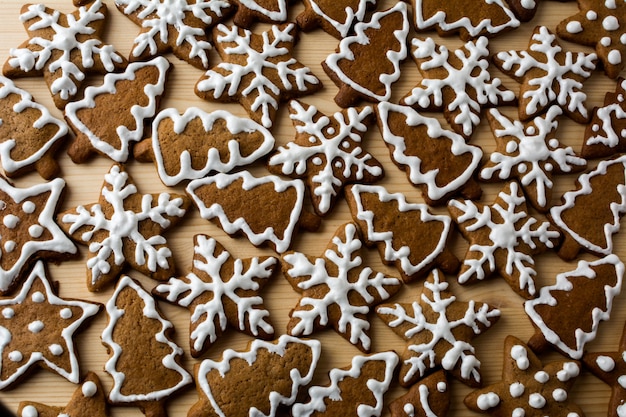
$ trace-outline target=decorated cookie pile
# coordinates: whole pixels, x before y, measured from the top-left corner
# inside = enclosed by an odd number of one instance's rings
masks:
[[[619,228],[626,209],[626,1],[452,0],[53,0],[48,4],[22,4],[17,0],[2,3],[0,105],[0,402],[20,417],[261,417],[423,417],[482,414],[518,417],[626,416],[626,304],[622,293],[626,241]]]

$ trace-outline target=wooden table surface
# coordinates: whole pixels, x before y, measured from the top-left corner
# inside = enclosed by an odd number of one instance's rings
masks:
[[[481,360],[483,380],[487,384],[499,381],[502,364],[502,341],[510,333],[526,341],[534,332],[522,308],[523,299],[516,295],[499,276],[474,285],[459,286],[451,275],[448,279],[458,299],[484,301],[502,310],[501,319],[490,331],[474,340],[477,356]],[[235,255],[241,257],[273,253],[270,249],[255,248],[244,238],[232,239],[214,224],[200,218],[198,210],[193,208],[179,225],[165,235],[173,252],[179,275],[186,274],[191,266],[193,234],[203,233],[213,236]],[[67,183],[67,193],[59,211],[97,201],[104,175],[113,163],[107,158],[97,157],[87,164],[74,165],[63,150],[59,154],[63,177]],[[333,98],[338,90],[322,70],[320,62],[338,46],[336,39],[320,30],[302,34],[296,50],[297,58],[325,83],[322,91],[302,99],[328,114],[338,110]],[[64,406],[77,387],[58,375],[41,370],[33,373],[14,389],[0,393],[0,399],[14,412],[20,401],[29,400]],[[168,54],[174,67],[161,108],[173,107],[182,112],[188,107],[197,106],[207,111],[223,108],[243,117],[246,112],[238,105],[205,102],[194,95],[192,88],[203,72]],[[554,30],[559,21],[578,11],[575,2],[566,3],[547,1],[541,4],[537,18],[514,31],[493,39],[490,43],[491,52],[513,49],[525,49],[534,26],[541,24]],[[80,246],[81,258],[51,267],[51,277],[60,282],[59,296],[81,298],[105,303],[112,294],[112,288],[96,294],[87,291],[85,281],[86,247]],[[102,312],[76,340],[80,357],[81,372],[96,371],[108,391],[112,384],[111,377],[102,370],[108,356],[99,338],[108,320]],[[385,167],[386,177],[380,183],[392,192],[403,192],[411,202],[423,202],[420,192],[409,183],[404,173],[393,164],[378,129],[374,125],[365,136],[364,145]],[[352,357],[360,352],[332,330],[325,330],[313,335],[322,342],[322,356],[314,382],[324,385],[330,368],[348,366]],[[285,333],[289,312],[300,298],[279,272],[265,290],[264,297],[278,335]],[[312,255],[320,255],[338,226],[351,219],[344,200],[324,220],[318,233],[300,232],[292,249]],[[586,371],[578,379],[570,395],[589,416],[605,416],[610,389]],[[17,46],[27,38],[19,18],[21,0],[2,0],[0,10],[0,64],[6,60],[10,48]],[[601,324],[598,338],[587,346],[590,351],[616,350],[626,315],[625,293],[616,300],[611,320]],[[105,40],[127,56],[138,28],[115,8],[112,0],[107,0],[110,12]],[[176,342],[186,350],[184,365],[191,371],[195,362],[188,353],[189,311],[160,301],[161,309],[177,328]],[[538,286],[553,284],[556,274],[575,269],[576,262],[565,263],[552,252],[536,257]],[[131,161],[127,167],[142,193],[168,191],[158,178],[154,166]],[[406,343],[371,313],[373,351],[393,349],[401,353]],[[589,107],[601,104],[605,92],[614,90],[616,83],[597,70],[585,85]],[[42,78],[26,78],[15,81],[17,85],[32,93],[37,101],[47,106],[58,118],[63,114],[55,108]],[[244,349],[251,338],[229,329],[204,357],[219,359],[225,348]],[[558,136],[562,143],[580,151],[584,127],[562,116]],[[408,58],[402,65],[402,78],[394,87],[394,101],[407,93],[420,79],[415,63]],[[183,416],[198,397],[195,389],[187,389],[168,402],[169,416]],[[273,130],[278,145],[293,140],[294,129],[288,117],[287,108],[283,104]],[[450,384],[453,398],[449,416],[473,415],[461,402],[470,389],[454,379]],[[482,121],[470,142],[483,148],[486,156],[495,149],[495,142],[486,121]],[[375,248],[363,252],[364,261],[375,269],[397,277],[396,269],[383,265]],[[555,177],[554,203],[566,191],[574,188],[575,174]],[[422,283],[417,282],[405,286],[391,301],[404,302],[414,300],[421,291]],[[502,184],[483,184],[483,202],[491,203]],[[451,243],[454,253],[462,259],[468,244],[457,234]],[[141,411],[131,407],[112,407],[112,416],[139,416]],[[74,10],[70,0],[51,0],[46,5],[68,13]],[[14,180],[17,186],[23,187],[43,181],[36,173]],[[463,45],[457,37],[439,38],[435,33],[428,33],[450,48]],[[506,86],[518,92],[518,84],[492,67],[492,75],[501,77]],[[134,271],[126,272],[140,281],[147,288],[155,287],[156,282]],[[395,383],[385,398],[387,403],[406,391]],[[626,234],[616,236],[616,252],[625,254]],[[588,48],[560,41],[567,49],[592,51]],[[290,20],[303,9],[299,2],[291,7]],[[543,360],[560,359],[558,353],[541,355]],[[212,65],[219,62],[219,58],[213,50],[210,57]],[[507,106],[503,111],[512,116],[516,114],[516,109]],[[266,168],[257,165],[252,171],[261,175]],[[384,1],[378,9],[389,7],[392,2]],[[168,190],[182,192],[182,186]],[[445,208],[432,210],[444,214]],[[96,76],[91,82],[100,83]],[[595,259],[585,255],[580,258]]]

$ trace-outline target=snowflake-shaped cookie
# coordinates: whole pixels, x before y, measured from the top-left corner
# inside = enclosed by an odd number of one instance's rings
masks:
[[[68,133],[68,127],[63,121],[53,117],[46,107],[35,102],[30,94],[17,86],[8,78],[0,76],[0,159],[3,171],[9,177],[15,177],[27,171],[32,167],[43,177],[48,180],[54,178],[59,170],[59,165],[54,155]]]
[[[626,50],[626,3],[622,0],[578,0],[579,12],[559,23],[556,29],[557,34],[565,40],[594,47],[606,74],[611,78],[617,78],[625,66]]]
[[[428,110],[442,110],[446,119],[457,133],[469,138],[480,121],[481,108],[513,103],[516,95],[511,91],[503,87],[500,78],[492,78],[488,70],[489,62],[488,38],[481,37],[474,41],[469,41],[461,48],[451,53],[446,46],[436,44],[432,38],[412,38],[412,55],[423,78],[417,86],[401,100],[404,104]]]
[[[524,191],[532,206],[542,212],[548,211],[551,205],[551,199],[553,184],[552,178],[554,174],[561,174],[574,172],[584,169],[586,165],[585,159],[578,157],[571,147],[563,147],[556,135],[558,124],[557,117],[563,113],[559,106],[552,106],[545,115],[536,117],[531,121],[523,123],[509,118],[501,113],[496,109],[491,109],[488,114],[489,123],[497,145],[495,151],[490,155],[489,160],[480,171],[480,178],[484,180],[501,180],[518,179]]]
[[[259,293],[269,280],[277,266],[277,259],[273,257],[256,257],[245,259],[234,258],[218,241],[205,235],[195,235],[194,240],[194,258],[192,271],[184,277],[172,278],[165,284],[158,285],[153,293],[183,307],[187,307],[191,311],[190,344],[192,356],[198,357],[214,343],[229,326],[257,338],[269,339],[273,336],[274,330],[269,318],[269,312],[265,307]]]
[[[158,280],[164,280],[170,277],[173,266],[172,254],[166,243],[166,239],[160,234],[166,229],[179,221],[184,215],[190,203],[190,199],[184,195],[156,194],[140,194],[127,172],[119,165],[114,165],[106,175],[98,203],[77,207],[60,214],[58,218],[61,225],[72,237],[75,241],[89,246],[88,273],[87,286],[90,291],[99,291],[117,278],[125,264]]]
[[[503,51],[496,54],[494,58],[494,64],[521,84],[519,96],[519,120],[526,121],[545,111],[554,104],[559,105],[567,116],[580,123],[588,122],[589,115],[585,105],[586,95],[582,90],[583,82],[590,77],[596,66],[597,57],[595,53],[587,54],[580,52],[576,53],[564,51],[553,34],[544,26],[537,26],[533,33],[527,49],[520,51]]]
[[[591,121],[586,127],[581,155],[586,158],[600,158],[610,156],[614,154],[626,152],[626,79],[620,77],[617,81],[616,92],[606,92],[603,106],[594,108]]]
[[[289,253],[283,256],[283,272],[294,289],[303,295],[296,306],[290,313],[291,319],[288,325],[288,333],[295,336],[309,336],[317,329],[331,326],[342,336],[363,351],[369,351],[371,343],[369,332],[370,325],[366,317],[371,307],[387,299],[400,289],[401,281],[375,272],[371,268],[363,266],[363,259],[357,254],[363,245],[357,234],[357,228],[352,222],[339,227],[321,258],[314,258],[298,252]]]
[[[558,231],[546,221],[542,222],[528,214],[526,201],[517,182],[510,182],[504,187],[492,205],[488,206],[468,200],[450,200],[448,207],[452,217],[459,227],[460,231],[470,244],[457,281],[462,284],[485,279],[496,272],[506,280],[513,290],[523,297],[530,298],[537,293],[533,276],[537,274],[534,268],[535,261],[534,256],[554,247],[560,235]]]
[[[208,69],[209,62],[208,51],[212,48],[207,35],[208,30],[230,14],[232,4],[225,0],[115,0],[116,7],[142,28],[140,33],[135,39],[130,56],[130,61],[143,60],[171,51],[179,58],[187,61],[194,66],[201,69]]]
[[[294,100],[290,104],[290,117],[296,129],[296,139],[285,146],[279,147],[277,153],[270,158],[269,163],[270,172],[282,174],[297,178],[305,176],[309,189],[315,211],[320,215],[325,215],[331,210],[342,188],[349,183],[371,183],[383,177],[383,166],[369,153],[364,150],[362,141],[367,129],[367,124],[373,117],[372,107],[365,107],[361,109],[351,108],[337,112],[331,117],[327,117],[314,106],[310,106]]]
[[[224,61],[205,73],[197,83],[195,89],[197,95],[206,100],[229,101],[238,101],[248,112],[251,118],[267,128],[271,127],[280,101],[312,93],[321,88],[321,82],[312,73],[309,68],[304,66],[291,55],[296,42],[297,29],[294,23],[277,26],[273,24],[268,31],[255,35],[251,31],[234,26],[219,25],[213,29],[217,50]]]
[[[35,76],[42,75],[48,84],[56,106],[61,109],[76,95],[87,73],[99,73],[112,72],[126,66],[126,60],[110,45],[103,44],[100,39],[107,13],[106,6],[101,0],[97,0],[70,14],[65,14],[41,4],[24,5],[20,18],[31,37],[17,48],[12,48],[9,52],[10,56],[3,67],[4,76],[13,77],[30,75]]]
[[[0,390],[8,387],[23,377],[28,370],[36,364],[55,372],[74,383],[78,383],[80,376],[79,365],[73,339],[75,333],[84,327],[89,319],[98,313],[103,308],[100,304],[85,302],[80,300],[59,298],[47,277],[47,272],[43,262],[38,261],[18,294],[12,299],[0,299],[0,332],[3,336],[0,342]],[[19,324],[25,327],[15,327]]]
[[[504,352],[505,356],[501,382],[493,384],[470,393],[464,400],[465,405],[473,411],[499,416],[507,415],[533,417],[556,416],[581,417],[585,414],[570,398],[568,391],[580,373],[580,363],[573,361],[557,361],[548,363],[544,366],[534,352],[520,340],[513,336],[507,336],[504,342]]]
[[[484,303],[474,301],[460,302],[448,289],[449,284],[445,281],[445,277],[438,269],[434,269],[426,280],[419,300],[408,303],[384,304],[379,306],[376,311],[379,317],[398,334],[408,341],[405,351],[401,356],[400,382],[401,386],[409,386],[440,367],[471,387],[481,385],[480,362],[475,355],[475,347],[470,343],[472,339],[489,329],[500,318],[500,311]]]

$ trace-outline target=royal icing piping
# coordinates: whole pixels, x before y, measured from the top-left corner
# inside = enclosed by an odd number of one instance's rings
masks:
[[[346,6],[344,10],[345,18],[342,22],[338,21],[324,12],[323,0],[319,2],[315,0],[308,0],[311,7],[315,14],[321,17],[333,26],[340,35],[343,38],[347,37],[355,22],[362,22],[369,5],[373,5],[376,4],[377,0],[359,0],[358,5],[356,10],[349,6]]]
[[[385,366],[384,374],[370,377],[363,386],[368,388],[373,396],[374,404],[360,403],[355,405],[356,416],[361,417],[381,415],[383,408],[383,397],[390,385],[399,359],[395,352],[389,351],[366,356],[354,356],[349,370],[334,368],[329,373],[330,384],[326,387],[320,386],[312,386],[308,391],[310,399],[309,403],[295,403],[292,409],[293,416],[308,417],[314,414],[318,415],[325,412],[327,408],[327,401],[350,401],[350,398],[342,398],[342,393],[339,384],[347,378],[357,379],[362,378],[361,370],[368,361],[383,361]]]
[[[274,148],[275,140],[271,133],[261,125],[248,118],[237,117],[224,110],[218,110],[208,113],[196,107],[189,107],[181,116],[175,108],[170,108],[160,111],[155,118],[152,125],[152,146],[159,175],[164,184],[168,186],[174,186],[182,181],[203,178],[212,172],[220,172],[225,173],[238,167],[250,164],[268,153]],[[225,122],[227,131],[233,136],[243,133],[250,133],[259,132],[263,138],[263,142],[258,148],[248,155],[241,155],[239,141],[230,137],[224,147],[228,149],[228,159],[224,162],[219,148],[207,148],[206,165],[199,169],[195,169],[192,154],[188,149],[183,150],[178,156],[180,167],[178,173],[168,173],[165,161],[164,153],[170,154],[170,149],[162,149],[159,136],[159,127],[162,122],[170,120],[173,125],[175,134],[182,134],[190,123],[196,119],[200,119],[207,135],[213,134],[214,124],[221,120]],[[199,142],[204,138],[198,137]]]
[[[270,412],[266,415],[257,410],[258,414],[250,410],[250,415],[262,415],[266,417],[273,417],[280,405],[290,405],[294,403],[300,387],[307,385],[311,382],[321,354],[321,343],[316,340],[301,339],[286,335],[282,335],[273,343],[256,339],[252,342],[248,351],[238,352],[231,349],[225,350],[221,361],[217,362],[210,359],[203,360],[198,367],[196,381],[200,390],[205,394],[217,415],[224,416],[213,394],[211,387],[207,380],[207,376],[211,370],[216,369],[223,378],[229,372],[232,360],[237,359],[245,361],[251,365],[256,362],[258,350],[266,350],[270,353],[284,357],[289,344],[295,344],[306,345],[309,349],[311,356],[309,367],[306,374],[302,375],[298,369],[292,369],[289,373],[292,383],[289,396],[285,396],[277,392],[273,391],[269,394]]]
[[[45,347],[40,351],[23,352],[13,350],[8,356],[9,360],[13,356],[20,356],[17,362],[26,361],[17,368],[16,372],[0,382],[0,389],[4,389],[22,377],[27,370],[35,363],[42,362],[49,368],[73,383],[78,383],[80,378],[79,365],[75,350],[73,339],[74,334],[81,328],[87,319],[97,314],[100,309],[99,305],[77,300],[66,300],[55,295],[52,286],[45,274],[45,270],[43,261],[38,261],[23,285],[18,295],[11,299],[0,299],[0,310],[10,309],[15,312],[12,306],[38,309],[36,304],[45,302],[50,305],[58,306],[59,312],[66,308],[72,308],[81,310],[80,316],[65,318],[61,313],[57,316],[44,318],[44,320],[54,320],[69,323],[59,331],[59,336],[64,342],[63,350],[67,352],[67,357],[71,369],[65,369],[57,364],[54,359],[56,355],[46,353],[49,347]],[[5,356],[4,352],[15,337],[11,332],[12,326],[7,323],[18,316],[14,313],[9,317],[4,316],[4,320],[0,320],[0,358]],[[32,288],[36,280],[43,286],[45,290],[37,300],[31,299],[36,305],[29,305],[28,296],[33,297]],[[28,349],[28,343],[21,346],[14,343],[11,347]],[[7,324],[6,328],[3,324]]]
[[[28,188],[15,188],[6,180],[0,177],[0,192],[8,197],[9,201],[1,201],[0,204],[5,211],[12,207],[18,215],[10,214],[4,218],[9,217],[8,225],[3,219],[4,227],[0,226],[0,234],[3,243],[0,253],[11,252],[21,245],[21,251],[18,259],[8,270],[0,269],[0,291],[4,292],[8,290],[32,256],[38,252],[47,252],[63,254],[73,254],[77,252],[77,248],[67,237],[53,220],[58,202],[65,184],[63,179],[57,178],[49,182],[35,185]],[[19,236],[28,223],[21,222],[21,215],[18,206],[27,214],[33,213],[36,209],[27,204],[29,198],[36,197],[43,194],[49,194],[44,207],[39,209],[36,225],[41,226],[41,233],[28,233],[31,239],[24,242],[18,242],[13,239]],[[45,229],[52,238],[45,240],[38,240],[43,233]]]
[[[594,110],[594,115],[591,126],[591,135],[585,139],[586,146],[597,145],[603,145],[612,148],[618,147],[619,143],[626,140],[626,130],[623,129],[617,132],[612,120],[615,119],[619,123],[623,124],[626,117],[626,105],[624,102],[625,98],[623,93],[617,94],[617,101],[598,108]],[[622,79],[618,89],[622,91],[626,91],[626,79]]]
[[[284,180],[276,176],[270,175],[257,178],[247,171],[242,171],[234,174],[225,174],[219,173],[213,176],[191,181],[186,188],[187,193],[191,196],[199,209],[201,217],[208,220],[215,218],[219,220],[221,227],[229,234],[234,234],[240,231],[255,245],[259,245],[265,242],[270,242],[274,244],[278,253],[284,253],[290,245],[295,228],[302,212],[305,193],[304,183],[300,180]],[[216,202],[208,206],[195,194],[195,190],[200,187],[215,184],[218,189],[223,189],[240,179],[242,180],[242,186],[244,190],[249,190],[271,182],[274,186],[274,191],[280,193],[292,188],[296,193],[296,202],[289,215],[289,224],[282,234],[281,239],[271,226],[260,233],[255,232],[244,218],[230,219],[220,204]]]
[[[600,322],[608,320],[612,309],[613,300],[621,291],[622,281],[624,273],[624,265],[616,255],[609,255],[594,262],[580,261],[575,270],[563,273],[557,275],[555,284],[541,288],[537,298],[525,302],[524,306],[526,313],[534,324],[542,333],[546,340],[557,347],[573,359],[578,359],[582,357],[584,348],[587,343],[595,339]],[[562,341],[559,333],[566,329],[552,329],[544,321],[541,315],[535,310],[535,306],[551,306],[559,309],[558,302],[553,296],[552,292],[564,292],[569,293],[574,291],[574,285],[569,278],[581,278],[594,279],[597,274],[593,267],[609,264],[615,267],[616,282],[614,286],[604,285],[604,292],[606,303],[606,310],[596,307],[591,311],[592,319],[591,331],[586,331],[579,328],[573,330],[576,346],[572,346]]]
[[[211,343],[216,342],[218,330],[224,331],[230,321],[225,310],[224,297],[237,306],[236,319],[234,323],[239,330],[243,331],[248,327],[254,336],[259,336],[259,330],[269,334],[275,333],[268,320],[270,312],[263,307],[263,299],[257,294],[262,285],[254,281],[270,279],[278,259],[271,257],[264,259],[253,257],[247,270],[243,270],[244,265],[241,259],[232,258],[231,254],[226,250],[216,253],[217,240],[204,235],[198,235],[194,247],[194,255],[203,257],[193,261],[193,270],[182,279],[172,278],[165,284],[161,284],[156,287],[156,292],[166,295],[167,300],[189,308],[197,299],[202,300],[192,307],[191,322],[197,325],[190,335],[195,351],[201,351],[206,342]],[[222,277],[222,268],[228,262],[233,262],[233,276]],[[250,295],[238,295],[239,290],[246,291],[256,291]]]
[[[340,81],[360,93],[377,101],[388,101],[391,96],[391,85],[399,79],[401,73],[400,64],[408,55],[408,50],[406,43],[409,31],[409,24],[407,14],[407,6],[404,2],[399,2],[391,8],[385,11],[377,12],[373,14],[370,22],[358,22],[354,27],[354,35],[345,37],[341,40],[337,49],[339,52],[332,53],[326,58],[325,63],[330,70],[337,76]],[[385,58],[392,64],[394,69],[392,73],[381,73],[377,81],[384,86],[384,94],[379,94],[356,82],[347,74],[342,70],[340,63],[343,59],[352,61],[356,59],[350,48],[351,44],[367,45],[370,41],[365,32],[371,29],[380,29],[382,20],[386,17],[395,13],[400,13],[403,17],[402,27],[394,29],[392,34],[399,44],[399,51],[389,50],[385,53]],[[364,65],[369,67],[371,63],[364,63]]]
[[[444,251],[452,223],[450,216],[431,214],[426,204],[417,204],[407,203],[404,195],[400,193],[389,193],[383,186],[375,186],[355,184],[350,191],[356,204],[357,209],[356,218],[365,222],[367,228],[365,232],[366,240],[374,242],[384,242],[385,246],[384,255],[384,260],[390,262],[400,261],[402,271],[409,276],[415,274],[434,262],[437,257]],[[399,212],[420,211],[420,221],[425,223],[430,222],[440,223],[443,230],[432,252],[416,265],[412,264],[410,257],[412,248],[405,246],[394,248],[393,231],[376,231],[374,224],[375,212],[364,209],[361,195],[367,193],[375,194],[381,202],[388,202],[393,201],[397,203]]]
[[[426,193],[431,200],[439,200],[459,189],[466,184],[472,177],[474,172],[479,165],[483,154],[481,148],[467,144],[463,137],[442,127],[437,119],[423,116],[412,108],[386,102],[378,104],[378,111],[382,129],[383,140],[388,144],[393,146],[392,157],[397,164],[408,167],[408,175],[411,182],[416,185],[426,185]],[[426,126],[428,138],[434,139],[449,140],[450,144],[450,152],[452,156],[471,155],[471,162],[463,173],[446,184],[439,184],[437,179],[440,169],[435,169],[425,172],[421,168],[422,160],[419,156],[408,155],[406,142],[415,138],[405,138],[396,135],[388,122],[389,115],[393,112],[401,113],[405,116],[407,125],[413,127]]]
[[[163,57],[158,57],[146,62],[129,63],[124,73],[113,73],[105,75],[103,85],[96,87],[91,86],[86,88],[83,100],[70,103],[65,107],[65,114],[68,121],[77,129],[88,138],[94,148],[105,154],[117,162],[124,162],[128,159],[130,144],[144,138],[144,123],[156,114],[158,98],[164,92],[167,73],[171,64]],[[79,113],[84,109],[94,109],[96,105],[95,100],[99,95],[113,95],[117,93],[117,82],[135,80],[135,72],[148,67],[155,67],[158,71],[158,79],[155,84],[149,83],[143,87],[143,91],[149,102],[144,107],[134,103],[129,111],[134,117],[135,127],[134,131],[123,125],[117,126],[116,131],[121,147],[117,148],[98,137],[80,118]]]
[[[580,175],[577,181],[580,187],[576,190],[566,192],[562,197],[563,203],[558,206],[553,206],[550,211],[550,215],[554,224],[570,236],[580,245],[590,251],[603,255],[608,255],[613,253],[613,242],[612,235],[618,232],[620,228],[620,218],[626,211],[626,156],[622,156],[616,159],[600,161],[595,170]],[[613,216],[613,222],[602,226],[605,238],[605,242],[602,247],[590,241],[569,226],[561,216],[566,212],[575,207],[576,199],[581,196],[588,196],[594,192],[591,186],[591,181],[594,177],[606,175],[608,168],[615,164],[620,164],[624,165],[624,180],[618,185],[617,190],[621,197],[621,201],[612,202],[609,208]],[[594,213],[589,213],[590,218],[596,215]]]
[[[105,369],[113,378],[114,384],[109,394],[110,401],[116,403],[131,403],[143,401],[159,401],[167,398],[177,390],[192,382],[192,376],[176,362],[176,358],[183,354],[183,349],[166,337],[166,331],[173,327],[172,323],[161,316],[156,308],[156,303],[152,296],[137,283],[128,276],[122,276],[119,281],[111,298],[106,305],[106,310],[109,317],[109,321],[101,336],[104,344],[109,347],[112,354],[105,365]],[[117,370],[117,363],[123,353],[123,347],[113,340],[113,334],[119,319],[124,315],[125,311],[117,307],[117,299],[121,292],[127,288],[135,292],[141,299],[144,305],[142,312],[146,319],[159,321],[162,327],[159,333],[155,334],[155,339],[162,344],[167,344],[171,352],[162,358],[161,362],[164,367],[179,374],[181,379],[177,384],[171,387],[146,393],[134,394],[122,394],[121,390],[126,378],[125,372]],[[136,359],[141,362],[141,357]]]
[[[332,201],[338,196],[338,189],[353,179],[357,181],[362,180],[366,174],[375,177],[382,177],[383,169],[370,153],[366,152],[361,145],[362,137],[368,129],[363,121],[373,113],[372,107],[367,106],[361,109],[350,108],[342,112],[337,112],[330,118],[321,114],[315,106],[309,106],[306,110],[300,102],[293,100],[290,104],[292,111],[290,116],[299,135],[309,135],[309,143],[303,146],[295,142],[279,147],[276,154],[269,159],[269,166],[279,166],[283,174],[303,176],[314,170],[309,182],[315,185],[311,189],[313,195],[320,199],[317,205],[319,212],[325,214],[330,210]],[[321,168],[312,169],[308,165],[310,161]],[[335,173],[336,166],[342,167],[340,173]],[[317,164],[315,158],[320,158],[321,164]]]

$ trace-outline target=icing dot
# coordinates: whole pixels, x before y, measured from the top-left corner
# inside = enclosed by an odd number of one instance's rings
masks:
[[[547,372],[543,371],[539,371],[535,373],[534,378],[537,382],[541,383],[545,383],[549,380],[549,376]]]
[[[603,28],[608,31],[613,31],[619,29],[619,22],[615,16],[611,15],[605,17],[602,23]]]
[[[509,389],[511,397],[515,398],[519,397],[524,393],[525,387],[522,383],[516,382],[510,385]]]
[[[33,238],[37,238],[41,236],[44,230],[42,226],[38,225],[31,225],[28,230],[29,233]]]
[[[30,405],[27,405],[22,409],[21,414],[22,417],[37,417],[39,416],[38,412],[36,408]]]
[[[7,253],[11,253],[16,247],[17,245],[15,241],[9,240],[10,241],[6,241],[4,245],[4,248]]]
[[[11,319],[15,314],[14,310],[12,308],[8,307],[7,307],[2,310],[2,316],[6,319]]]
[[[37,303],[41,303],[45,301],[45,297],[44,294],[39,291],[33,293],[31,298],[33,302]]]
[[[4,210],[6,207],[6,203],[2,200],[0,200],[0,210]]]
[[[8,358],[13,362],[19,362],[23,360],[23,356],[21,352],[16,350],[9,353]]]
[[[601,355],[596,358],[596,363],[601,370],[605,372],[609,372],[613,370],[615,366],[615,364],[614,360],[610,357],[602,355]]]
[[[621,57],[621,53],[617,50],[613,50],[609,52],[608,57],[608,62],[613,65],[617,65],[621,63],[622,58]]]
[[[415,415],[415,411],[414,406],[410,403],[408,403],[404,405],[403,410],[408,417],[414,417]]]
[[[22,204],[22,210],[27,214],[31,214],[35,211],[36,207],[35,203],[34,203],[31,201],[27,201]]]
[[[620,37],[620,43],[622,44],[626,44],[626,33],[623,33]]]
[[[335,129],[332,127],[330,127],[326,130],[328,135],[334,135],[335,133]]]
[[[525,173],[527,170],[527,166],[523,164],[519,164],[517,167],[518,172],[521,173]]]
[[[574,34],[579,33],[583,31],[583,27],[579,21],[570,21],[566,26],[566,31],[569,33]]]
[[[340,161],[336,161],[334,165],[337,168],[341,168],[342,166],[342,162]]]
[[[625,389],[626,389],[626,375],[623,375],[619,377],[617,381],[620,386]]]
[[[342,145],[342,147],[346,148],[346,149],[350,147],[350,143],[347,141],[343,141],[341,145]]]
[[[64,351],[63,347],[61,345],[57,344],[51,344],[48,348],[48,349],[52,354],[56,356],[60,356]]]
[[[618,94],[617,99],[620,103],[624,101],[624,95],[622,94]]]
[[[64,319],[68,319],[72,317],[73,315],[72,310],[69,308],[63,308],[60,312],[60,317]]]
[[[438,382],[437,386],[437,390],[440,392],[446,392],[447,388],[447,384],[445,382],[441,381],[442,382]]]
[[[626,137],[626,129],[622,129],[620,133],[622,137]]]
[[[521,6],[526,9],[529,10],[531,10],[535,8],[536,6],[536,2],[533,0],[521,0]]]
[[[322,164],[322,159],[318,157],[316,157],[312,159],[312,163],[317,166],[323,165]]]
[[[39,320],[36,320],[28,324],[28,330],[33,333],[38,333],[42,331],[45,326],[43,322]]]
[[[526,370],[530,364],[527,355],[527,351],[522,345],[516,345],[511,348],[511,357],[516,361],[516,365],[518,369],[522,370]]]
[[[506,152],[510,154],[511,153],[515,152],[518,148],[518,146],[517,142],[513,141],[511,141],[506,144]]]
[[[615,0],[606,0],[605,3],[605,7],[609,9],[616,9],[616,4]]]
[[[3,222],[4,226],[10,229],[12,229],[16,227],[20,220],[19,217],[16,216],[12,214],[7,215],[3,217]]]
[[[567,398],[567,393],[564,389],[560,388],[556,388],[552,393],[552,396],[554,400],[558,402],[562,402],[566,400]]]
[[[586,13],[586,18],[591,21],[595,21],[596,20],[598,16],[596,12],[592,10],[591,10]]]
[[[88,381],[83,384],[82,388],[82,392],[85,397],[93,397],[97,392],[97,387],[95,383],[91,381]]]
[[[511,417],[524,417],[525,415],[525,410],[522,408],[518,408],[520,407],[516,408],[512,411]]]
[[[601,45],[607,47],[611,45],[612,41],[610,37],[602,37],[600,40]]]
[[[529,405],[533,408],[538,409],[544,407],[546,403],[546,399],[540,394],[538,393],[534,393],[529,396],[529,401],[528,399]]]
[[[500,398],[497,394],[493,392],[488,393],[480,395],[477,400],[477,405],[480,409],[484,411],[496,406],[500,403]]]
[[[316,138],[314,136],[310,136],[308,139],[310,143],[314,143],[316,142]]]
[[[600,126],[598,124],[594,124],[592,127],[592,131],[594,132],[598,132],[600,130]]]
[[[558,372],[557,375],[558,381],[565,382],[569,380],[574,377],[578,377],[580,370],[577,364],[573,362],[568,362],[563,365],[563,369]]]
[[[569,412],[571,413],[568,413],[567,417],[580,417],[578,413],[573,412]]]
[[[536,133],[536,128],[533,126],[528,126],[526,129],[526,135],[535,135]]]
[[[548,172],[553,170],[553,164],[549,163],[546,163],[544,166],[545,170],[548,171]]]
[[[559,143],[558,139],[554,138],[553,138],[549,140],[548,145],[553,149],[555,149],[559,147]]]

